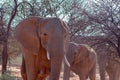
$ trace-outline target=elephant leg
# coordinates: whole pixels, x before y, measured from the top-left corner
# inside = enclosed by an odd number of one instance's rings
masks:
[[[23,57],[22,58],[21,72],[21,75],[23,79],[23,80],[27,80],[27,76],[25,66],[25,61]]]
[[[105,72],[106,74],[105,70],[105,66],[102,66],[102,64],[99,64],[99,66],[100,78],[101,80],[105,80],[106,79],[105,76]]]
[[[57,55],[58,57],[55,56],[51,58],[51,71],[50,75],[49,80],[59,80],[59,79],[61,68],[63,56],[59,55]],[[51,54],[51,56],[52,56],[52,55]]]
[[[105,73],[106,75],[106,63],[109,63],[107,61],[107,57],[102,56],[104,55],[99,55],[98,53],[97,59],[98,57],[98,62],[100,75],[100,80],[106,80]]]
[[[97,80],[95,79],[96,77],[96,65],[94,65],[94,66],[91,70],[89,74],[89,76],[90,80]]]
[[[66,65],[68,64],[64,63],[64,72],[63,79],[65,80],[69,80],[70,74],[70,68]]]
[[[38,71],[36,70],[38,70],[36,66],[36,56],[32,53],[26,50],[24,54],[23,52],[23,54],[25,61],[26,70],[27,76],[27,80],[36,80]]]
[[[111,67],[111,69],[108,68],[106,69],[109,77],[109,80],[119,80],[119,74],[120,76],[119,70],[115,70],[114,68],[114,71]]]
[[[49,76],[50,72],[48,72],[48,68],[43,68],[40,72],[37,77],[37,80],[44,80],[48,77],[46,76]]]
[[[48,75],[46,74],[38,74],[37,80],[45,80],[46,79]]]
[[[120,70],[119,70],[115,72],[114,76],[114,80],[120,80]]]
[[[114,80],[113,75],[111,72],[107,72],[109,77],[109,80]]]
[[[79,79],[82,80],[86,80],[86,77],[82,75],[79,75]]]

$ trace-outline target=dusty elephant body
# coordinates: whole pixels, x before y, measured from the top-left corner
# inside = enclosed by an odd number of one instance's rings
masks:
[[[37,80],[38,77],[41,77],[42,74],[49,74],[49,70],[50,72],[50,80],[58,80],[59,78],[61,66],[62,61],[65,51],[65,46],[69,37],[68,36],[68,28],[66,24],[64,22],[57,18],[47,18],[33,17],[29,17],[18,24],[16,28],[14,33],[15,35],[15,37],[20,44],[23,52],[23,59],[22,63],[21,74],[25,74],[23,76],[24,79],[29,80]],[[48,55],[48,59],[47,57]]]
[[[109,80],[120,80],[120,61],[116,54],[116,52],[111,52],[110,50],[106,52],[102,52],[104,53],[101,52],[102,53],[98,55],[98,62],[99,66],[100,78],[102,80],[107,80],[105,74],[106,76],[106,71],[109,77]]]
[[[38,54],[36,59],[38,60],[36,61],[38,65],[37,69],[38,67],[38,75],[36,80],[45,80],[48,75],[49,77],[50,73],[50,67],[51,69],[50,65],[51,61],[49,59],[48,61],[47,54],[47,53],[45,49],[41,47],[41,50],[39,54]],[[24,59],[23,57],[21,69],[21,73],[23,80],[27,80],[27,77],[25,63]]]
[[[64,80],[69,80],[70,74],[70,70],[71,70],[77,74],[78,75],[79,75],[80,80],[86,80],[89,76],[90,80],[95,80],[96,76],[96,54],[94,50],[88,46],[84,44],[80,44],[70,43],[68,49],[66,56],[66,58],[70,64],[70,68],[65,62],[64,67]]]
[[[110,80],[120,80],[120,62],[118,62],[114,60],[110,60],[110,63],[109,61],[106,67],[106,72],[108,73],[109,79]]]

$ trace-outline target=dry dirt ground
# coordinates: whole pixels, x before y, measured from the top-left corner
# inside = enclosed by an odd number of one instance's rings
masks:
[[[16,77],[15,80],[22,80],[20,73],[20,65],[11,65],[13,66],[8,66],[8,70],[11,71],[11,75]],[[70,78],[70,80],[79,80],[78,76],[73,73]],[[97,68],[96,77],[97,75],[96,80],[100,80],[99,72]],[[63,71],[61,71],[60,80],[63,80]],[[1,72],[1,64],[0,66],[0,74]],[[88,80],[89,80],[89,79],[88,78]],[[108,80],[108,79],[107,78],[107,80]]]

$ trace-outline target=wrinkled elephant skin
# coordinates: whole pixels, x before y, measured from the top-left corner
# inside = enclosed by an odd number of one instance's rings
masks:
[[[70,41],[68,48],[68,50],[66,54],[66,58],[70,64],[70,68],[69,65],[66,64],[67,61],[65,61],[64,68],[64,80],[69,80],[70,74],[70,70],[74,72],[79,76],[80,80],[87,80],[88,76],[90,79],[91,80],[95,80],[96,76],[96,54],[94,50],[90,47],[88,45],[82,44],[78,44],[71,42]]]
[[[68,36],[68,27],[63,21],[58,18],[46,18],[34,17],[30,17],[26,19],[25,19],[19,23],[16,27],[16,28],[14,32],[15,37],[20,44],[22,51],[23,58],[21,70],[21,73],[24,80],[43,80],[47,77],[46,76],[50,75],[50,80],[58,80],[59,78],[61,66],[62,60],[63,59],[66,48],[65,46],[69,37]]]

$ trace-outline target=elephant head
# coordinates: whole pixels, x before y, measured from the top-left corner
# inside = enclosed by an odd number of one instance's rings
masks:
[[[65,62],[67,65],[67,66],[71,67],[72,64],[76,64],[77,63],[81,60],[84,54],[82,54],[83,52],[78,44],[71,42],[70,42],[68,46],[68,50],[65,56]],[[85,51],[86,51],[86,50],[85,49]]]
[[[44,48],[46,50],[48,58],[49,59],[51,60],[51,67],[50,80],[58,80],[60,72],[62,60],[63,59],[66,48],[67,40],[69,40],[68,33],[68,28],[66,24],[61,20],[58,18],[47,18],[33,17],[29,17],[18,24],[15,30],[15,37],[17,40],[21,45],[23,52],[23,56],[25,60],[27,76],[27,80],[36,80],[37,72],[37,66],[36,59],[37,55],[41,53],[42,49],[40,48]]]
[[[96,64],[96,54],[94,50],[90,47],[87,45],[83,44],[79,44],[71,42],[70,41],[68,48],[68,49],[65,56],[64,72],[64,80],[69,80],[70,74],[70,70],[71,70],[77,74],[79,76],[80,80],[86,80],[89,76],[90,80],[95,80]],[[70,63],[70,65],[67,64]]]
[[[90,52],[94,52],[95,54],[95,51],[87,45],[83,44],[79,44],[72,42],[70,42],[69,45],[68,50],[65,57],[65,62],[70,68],[71,64],[76,64],[83,60],[87,57],[88,57]]]

